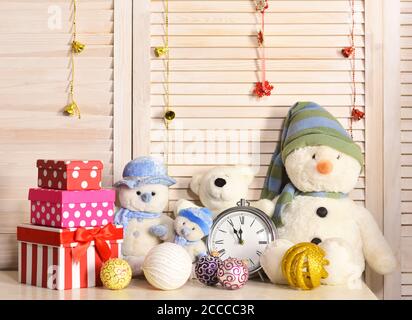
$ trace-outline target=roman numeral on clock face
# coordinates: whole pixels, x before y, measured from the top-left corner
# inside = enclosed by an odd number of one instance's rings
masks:
[[[257,218],[255,218],[250,225],[251,228],[254,223],[255,223],[256,219]]]
[[[218,251],[219,255],[219,257],[223,256],[225,253],[225,249],[222,249]]]
[[[256,232],[258,234],[264,232],[264,229],[261,229]]]
[[[262,252],[258,250],[257,249],[256,254],[259,256],[263,255],[262,254]]]
[[[217,240],[216,239],[215,244],[224,244],[224,241],[222,240]]]
[[[259,244],[267,244],[267,241],[259,241]]]
[[[244,225],[245,219],[245,217],[243,216],[239,216],[240,222],[243,226]]]
[[[233,228],[234,226],[234,224],[232,220],[230,219],[228,219],[227,221]]]

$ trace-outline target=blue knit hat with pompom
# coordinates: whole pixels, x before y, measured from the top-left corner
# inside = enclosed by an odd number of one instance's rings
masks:
[[[207,208],[201,207],[195,207],[193,208],[189,208],[183,209],[179,211],[178,215],[186,218],[200,227],[206,237],[209,233],[212,225],[213,224],[212,211]]]

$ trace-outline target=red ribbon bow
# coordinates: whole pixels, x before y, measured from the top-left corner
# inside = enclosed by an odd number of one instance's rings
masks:
[[[111,250],[109,246],[106,242],[106,240],[113,240],[116,232],[116,228],[113,224],[109,224],[102,228],[86,229],[81,227],[77,229],[74,238],[78,245],[72,249],[72,256],[75,262],[79,262],[81,258],[87,251],[92,241],[94,241],[96,250],[100,258],[104,262],[111,258]]]

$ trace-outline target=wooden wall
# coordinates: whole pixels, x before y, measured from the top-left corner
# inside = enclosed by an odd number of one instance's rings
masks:
[[[67,102],[70,74],[69,45],[71,38],[71,20],[72,10],[71,1],[61,0],[47,1],[15,0],[11,1],[0,0],[0,155],[0,269],[17,268],[15,227],[19,223],[29,221],[29,203],[27,196],[29,187],[35,187],[37,183],[36,158],[67,159],[74,158],[103,160],[105,165],[103,181],[105,186],[112,186],[114,172],[113,159],[115,133],[113,124],[115,120],[114,98],[114,0],[81,0],[78,5],[78,38],[87,45],[85,51],[76,58],[76,97],[82,113],[82,119],[72,118],[62,115],[62,111]],[[121,76],[118,82],[123,83]]]
[[[406,299],[412,299],[412,203],[412,1],[403,1],[401,3],[401,73],[401,128],[402,154],[401,158],[402,164],[402,194],[401,192],[402,200],[401,206],[402,212],[402,220],[401,259],[402,263],[401,267],[402,271],[402,297]]]
[[[162,0],[79,0],[79,38],[87,44],[86,50],[77,60],[77,100],[82,109],[83,120],[61,116],[61,111],[66,103],[70,73],[69,55],[71,0],[0,0],[0,154],[0,265],[0,269],[16,268],[15,225],[29,218],[27,190],[36,184],[35,160],[42,157],[61,158],[99,158],[105,161],[104,185],[108,186],[119,177],[124,163],[133,156],[149,154],[161,155],[165,147],[163,120],[165,65],[162,59],[154,57],[153,48],[164,43],[164,9]],[[348,129],[351,98],[350,62],[341,56],[340,49],[349,44],[349,0],[294,0],[270,1],[270,9],[266,15],[267,77],[275,86],[272,96],[259,100],[251,96],[253,85],[259,78],[260,65],[257,61],[256,36],[260,24],[251,0],[170,0],[171,103],[178,116],[170,131],[170,172],[179,182],[170,192],[170,209],[179,198],[196,199],[187,189],[192,174],[217,165],[241,163],[250,164],[252,158],[257,159],[258,171],[250,193],[250,199],[258,199],[268,163],[279,137],[281,123],[289,107],[299,100],[311,100],[326,106]],[[383,56],[391,51],[381,40],[392,36],[382,31],[382,23],[391,23],[382,4],[390,7],[394,0],[356,0],[356,41],[357,45],[356,78],[360,109],[367,111],[367,120],[355,123],[354,138],[366,152],[367,167],[351,197],[372,209],[379,223],[392,240],[399,238],[397,228],[400,224],[395,216],[400,210],[383,210],[390,201],[390,191],[385,186],[392,168],[381,178],[390,153],[390,141],[382,136],[391,137],[389,131],[398,128],[383,119],[383,112],[390,113],[384,100],[399,87],[397,81],[385,82],[392,68],[382,66]],[[402,294],[405,299],[412,298],[412,179],[411,136],[412,56],[412,1],[399,0],[401,4],[402,171],[402,236],[401,240]],[[61,10],[61,27],[50,27],[50,22]],[[370,280],[380,288],[382,279]],[[399,287],[394,281],[384,286]]]
[[[225,1],[186,1],[170,0],[170,80],[171,105],[178,115],[170,134],[170,172],[179,181],[170,193],[172,203],[179,198],[197,199],[187,188],[192,174],[216,165],[241,163],[258,165],[257,177],[250,193],[250,199],[258,199],[269,162],[279,137],[281,125],[289,107],[298,101],[314,101],[326,107],[348,128],[352,92],[351,84],[350,61],[343,58],[340,52],[342,48],[349,45],[350,9],[348,0],[328,1],[270,1],[270,7],[266,15],[267,78],[275,87],[272,96],[259,100],[251,95],[254,83],[259,80],[260,65],[257,59],[256,34],[259,29],[259,17],[256,13],[253,2],[249,0]],[[165,76],[165,62],[152,54],[150,61],[151,96],[150,152],[159,154],[165,149],[163,115]],[[364,50],[364,1],[356,1],[356,43],[358,47],[356,65],[356,78],[360,110],[364,110],[365,95]],[[160,0],[150,2],[150,44],[152,48],[164,44],[164,3]],[[362,120],[354,125],[354,138],[364,150],[365,124]],[[362,203],[365,198],[365,181],[363,176],[351,197]],[[257,164],[250,156],[257,153]],[[227,142],[219,144],[221,138]]]

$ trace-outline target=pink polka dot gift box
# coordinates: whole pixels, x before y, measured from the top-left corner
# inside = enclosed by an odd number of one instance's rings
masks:
[[[101,174],[103,166],[102,162],[98,160],[37,160],[38,176],[38,187],[47,189],[70,190],[99,190],[101,187]]]
[[[29,199],[31,202],[31,224],[61,228],[88,227],[103,226],[113,222],[114,214],[115,191],[107,189],[82,191],[70,191],[34,188],[29,189]]]

